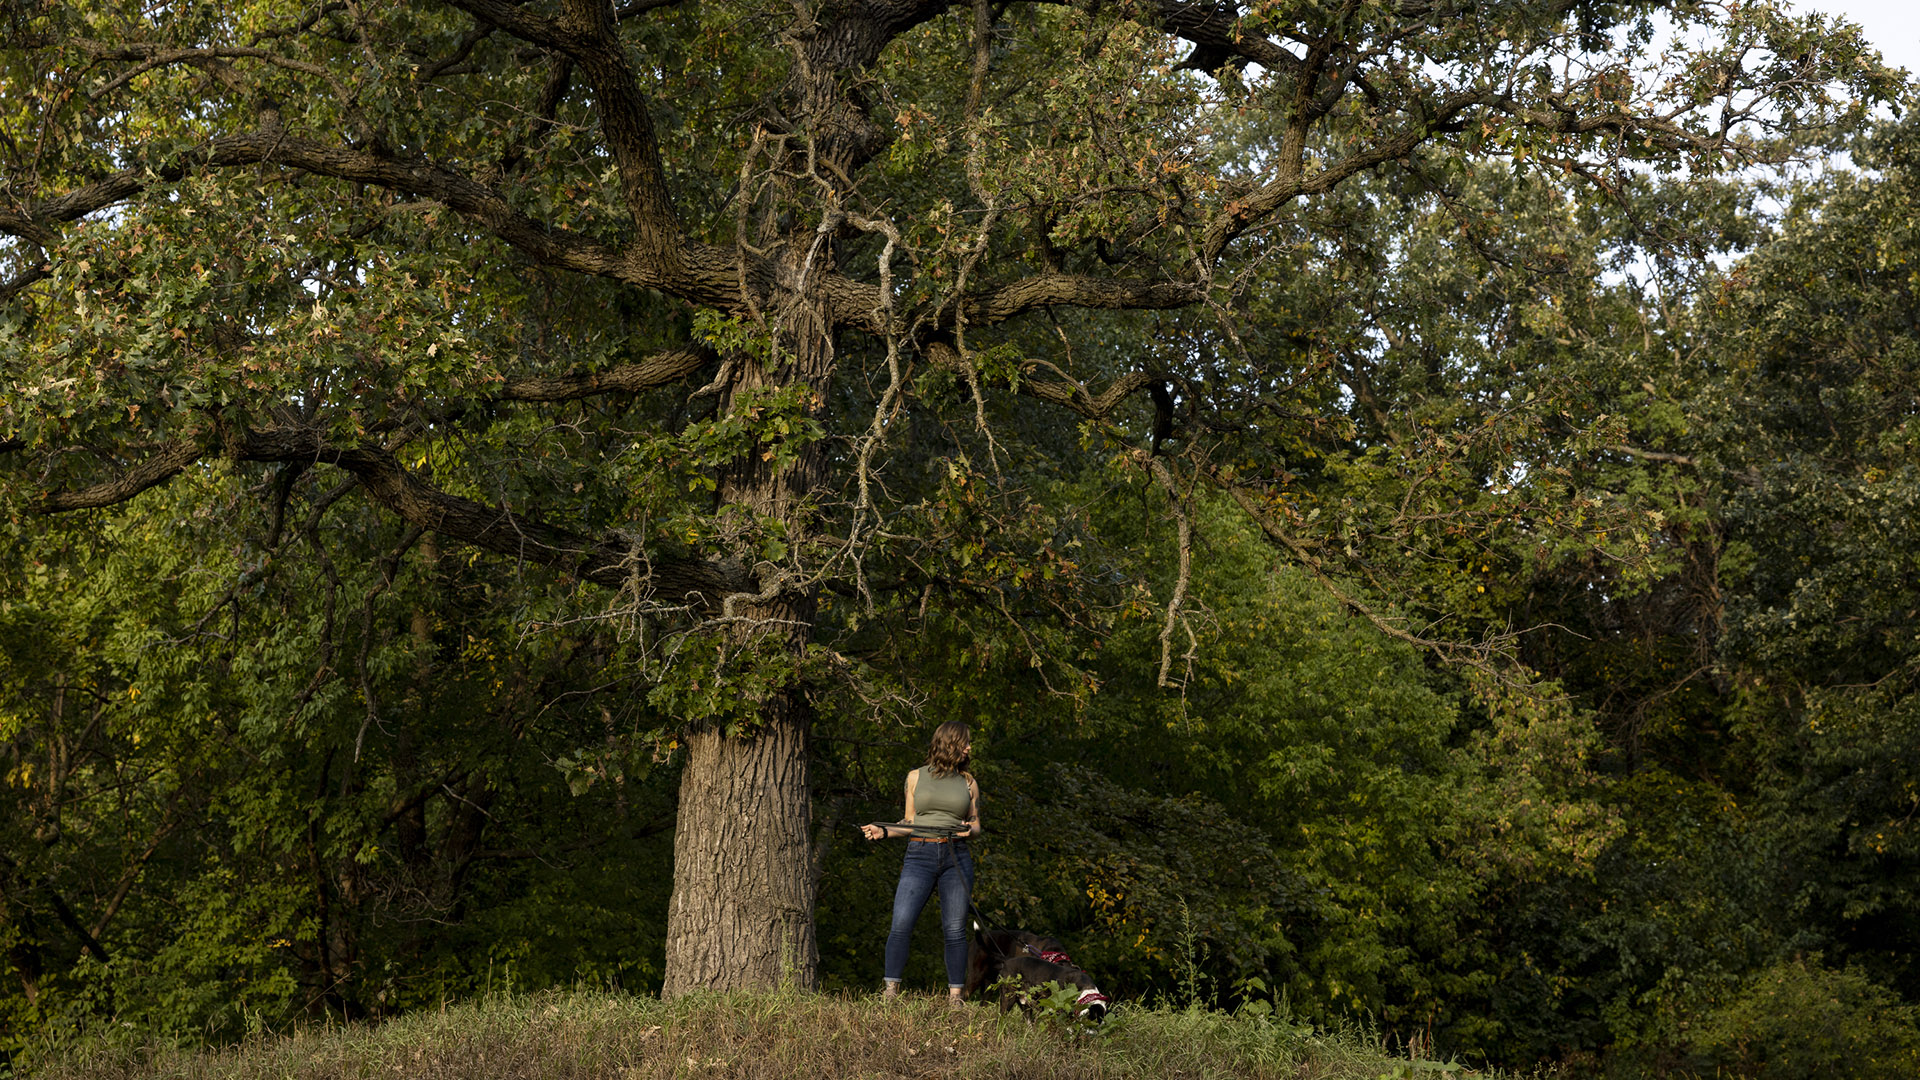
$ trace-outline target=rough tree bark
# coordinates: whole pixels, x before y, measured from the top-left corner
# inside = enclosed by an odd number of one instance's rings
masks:
[[[754,736],[730,737],[708,730],[691,736],[681,787],[675,842],[675,885],[669,907],[664,994],[670,997],[699,989],[728,990],[776,985],[783,981],[812,986],[817,959],[812,916],[814,900],[808,879],[789,870],[808,859],[808,719],[801,694],[794,692],[764,706],[762,730]]]
[[[811,708],[804,685],[788,679],[761,694],[754,729],[730,736],[709,730],[692,735],[681,786],[675,845],[675,882],[669,909],[663,994],[674,996],[696,989],[728,990],[790,982],[810,987],[815,983],[818,956],[813,924],[813,881],[805,871],[810,859],[810,793],[808,762]],[[811,497],[825,477],[824,446],[816,441],[785,462],[758,444],[727,469],[718,493],[722,513],[779,521],[792,545],[805,544],[811,529]],[[820,416],[835,357],[829,325],[818,301],[801,295],[783,302],[773,324],[778,351],[768,363],[737,357],[722,409],[731,410],[755,390],[801,385],[810,393],[809,413]],[[777,650],[798,662],[810,644],[817,601],[813,584],[792,580],[781,567],[761,563],[759,597],[737,599],[723,614],[728,651]],[[788,266],[792,284],[803,290],[805,267]]]

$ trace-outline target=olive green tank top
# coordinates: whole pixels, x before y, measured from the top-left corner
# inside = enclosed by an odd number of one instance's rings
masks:
[[[965,831],[964,822],[971,803],[971,797],[966,777],[958,773],[937,776],[929,768],[918,769],[914,795],[914,818],[913,835],[917,837],[949,837]]]

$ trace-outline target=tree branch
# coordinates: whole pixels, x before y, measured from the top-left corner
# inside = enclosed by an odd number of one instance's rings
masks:
[[[204,64],[234,59],[251,59],[325,80],[342,101],[348,98],[345,90],[322,65],[290,59],[264,49],[249,47],[183,48],[171,49],[152,43],[121,43],[111,44],[79,40],[78,46],[98,61],[138,60],[142,61],[88,94],[89,98],[97,102],[142,74],[172,64]]]
[[[497,507],[454,496],[429,485],[401,466],[391,452],[366,443],[340,447],[328,444],[316,428],[288,427],[254,431],[222,432],[222,453],[237,461],[328,463],[353,474],[376,502],[409,523],[498,554],[552,566],[604,587],[625,588],[640,580],[650,590],[702,608],[719,608],[726,594],[757,591],[747,576],[736,568],[698,560],[642,560],[632,541],[618,534],[593,538]],[[32,509],[41,515],[119,503],[180,473],[211,450],[202,442],[190,439],[169,446],[115,480],[78,491],[49,493]]]
[[[1626,444],[1612,444],[1608,449],[1651,462],[1676,464],[1691,467],[1697,464],[1696,459],[1689,455],[1646,449]]]
[[[1099,397],[1093,397],[1084,384],[1023,379],[1018,386],[1019,393],[1069,409],[1087,419],[1099,421],[1107,420],[1126,398],[1158,381],[1145,373],[1135,372],[1118,377]]]
[[[1062,306],[1103,309],[1165,309],[1182,307],[1201,301],[1205,287],[1194,283],[1174,280],[1107,279],[1051,272],[1013,282],[965,301],[966,323],[970,326],[997,324],[1039,307]]]
[[[1119,377],[1097,396],[1084,385],[1048,363],[1033,361],[1027,366],[1049,368],[1060,377],[1056,380],[1020,379],[1017,392],[1069,410],[1089,420],[1106,421],[1125,399],[1159,381],[1154,377],[1142,372],[1129,373]],[[969,370],[965,360],[951,341],[942,339],[924,345],[924,352],[933,363],[959,371]]]
[[[168,836],[177,828],[180,819],[174,814],[182,796],[177,790],[168,809],[168,816],[145,849],[123,873],[107,903],[96,919],[91,929],[91,936],[96,939],[104,933],[129,895],[142,870]]]
[[[495,27],[483,22],[462,36],[454,52],[443,58],[421,68],[415,77],[418,82],[430,82],[465,61],[471,54],[475,46],[495,32]]]
[[[84,948],[103,964],[110,962],[110,957],[99,940],[80,920],[49,879],[44,885],[57,919],[79,938]]]
[[[503,0],[449,0],[455,6],[526,41],[563,54],[578,63],[592,87],[595,106],[608,147],[621,174],[623,192],[634,227],[637,253],[664,280],[680,277],[682,237],[665,178],[653,125],[633,68],[618,37],[615,11],[605,0],[565,0],[561,18],[551,18]]]
[[[599,372],[553,376],[524,376],[507,380],[496,400],[531,402],[557,402],[575,400],[606,393],[639,392],[670,384],[690,374],[716,357],[703,347],[689,346]],[[202,435],[169,444],[113,480],[75,491],[55,491],[43,496],[35,512],[48,514],[98,508],[123,502],[158,484],[165,482],[215,449],[211,441]],[[240,460],[325,460],[320,455],[249,457],[243,446],[236,454],[230,446],[227,450]],[[0,439],[0,453],[26,449],[24,439]]]
[[[1188,648],[1184,657],[1190,677],[1193,662],[1197,657],[1198,641],[1183,612],[1191,583],[1193,544],[1193,529],[1186,494],[1182,492],[1164,461],[1153,453],[1135,450],[1136,460],[1140,460],[1167,495],[1177,523],[1178,561],[1176,580],[1166,608],[1166,615],[1159,637],[1161,653],[1157,685],[1163,688],[1170,686],[1170,674],[1173,661],[1173,637],[1176,627],[1186,629]]]
[[[1427,638],[1409,631],[1398,620],[1383,614],[1338,583],[1325,563],[1281,525],[1245,486],[1234,482],[1192,455],[1187,455],[1198,471],[1232,498],[1270,541],[1284,549],[1342,606],[1365,619],[1383,634],[1455,662],[1462,663],[1502,682],[1510,681],[1510,673],[1501,670],[1495,660],[1510,649],[1515,635],[1511,632],[1499,635],[1478,645]]]
[[[1265,36],[1246,32],[1241,23],[1241,11],[1237,5],[1200,2],[1193,0],[1143,0],[1122,10],[1137,22],[1193,42],[1195,47],[1179,67],[1211,73],[1228,62],[1240,67],[1253,62],[1274,70],[1296,72],[1301,62],[1297,56]],[[1113,9],[1104,7],[1098,0],[1040,0],[1075,7],[1088,12],[1110,13]]]
[[[553,376],[526,376],[508,379],[499,395],[502,400],[529,402],[556,402],[573,400],[610,392],[639,392],[669,384],[686,377],[718,357],[705,347],[691,346],[687,348],[657,354],[635,363],[621,365],[603,372]]]
[[[44,263],[30,267],[12,279],[0,284],[0,304],[5,302],[32,285],[51,276],[51,267]]]
[[[129,469],[118,478],[77,491],[52,491],[43,496],[33,510],[41,515],[104,507],[126,501],[150,488],[170,480],[205,455],[211,449],[200,437],[174,442]]]
[[[1495,97],[1490,92],[1478,91],[1459,93],[1442,101],[1431,116],[1412,121],[1413,125],[1367,149],[1350,153],[1311,175],[1300,175],[1284,168],[1281,175],[1244,198],[1228,202],[1208,225],[1202,255],[1210,266],[1232,240],[1292,200],[1305,195],[1325,193],[1356,174],[1407,155],[1430,138],[1433,127],[1452,121],[1472,106],[1489,103]]]
[[[211,139],[204,145],[160,163],[129,168],[57,197],[31,204],[25,211],[0,210],[0,232],[19,236],[48,247],[58,242],[53,225],[74,221],[131,198],[156,181],[177,181],[194,168],[276,164],[340,179],[371,184],[439,201],[546,265],[632,280],[628,262],[619,253],[581,237],[537,223],[510,205],[504,197],[487,186],[422,159],[407,161],[290,136],[280,126],[277,110],[266,109],[260,131]],[[655,285],[662,283],[654,277],[633,283]]]

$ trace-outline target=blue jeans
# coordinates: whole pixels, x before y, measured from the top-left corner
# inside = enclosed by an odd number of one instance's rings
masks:
[[[964,986],[968,957],[967,915],[975,868],[964,840],[943,843],[909,841],[895,895],[891,928],[885,947],[885,980],[897,982],[903,977],[913,928],[931,893],[939,891],[945,962],[950,989]]]

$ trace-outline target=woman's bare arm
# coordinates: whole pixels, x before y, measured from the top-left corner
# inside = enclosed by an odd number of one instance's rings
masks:
[[[914,798],[918,770],[908,772],[905,784],[905,805],[902,821],[910,826],[914,819]],[[910,837],[912,830],[908,829],[896,834],[891,826],[878,824],[868,824],[860,826],[863,835],[870,840],[878,840],[891,838],[897,835]]]
[[[979,810],[979,794],[977,782],[969,775],[967,781],[970,796],[970,800],[966,822],[968,829],[966,836],[979,836],[982,832]]]

